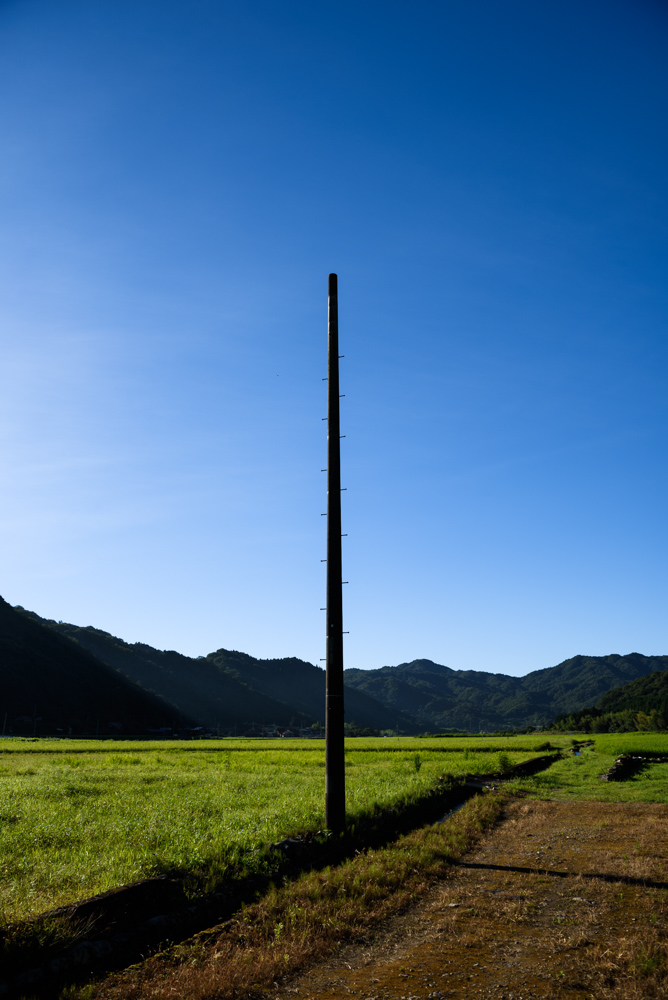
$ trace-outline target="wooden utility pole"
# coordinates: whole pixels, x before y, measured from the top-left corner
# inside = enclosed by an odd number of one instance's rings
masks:
[[[326,826],[335,833],[345,829],[345,788],[342,596],[340,434],[339,397],[338,312],[337,274],[330,274],[328,285],[328,404],[327,427],[327,586],[326,609],[326,793],[325,812]]]

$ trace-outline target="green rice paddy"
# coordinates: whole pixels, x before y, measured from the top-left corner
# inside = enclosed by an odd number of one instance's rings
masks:
[[[318,831],[324,824],[324,741],[293,740],[168,742],[9,740],[0,742],[0,918],[6,922],[59,906],[138,879],[163,874],[191,875],[199,886],[217,883],[229,869],[252,868],[262,847],[297,832]],[[443,740],[351,740],[346,751],[347,811],[352,820],[428,790],[440,775],[492,771],[500,765],[496,744],[481,751],[443,747]],[[507,753],[512,764],[535,754],[534,749],[508,746]]]
[[[264,847],[289,835],[321,830],[324,823],[324,740],[101,741],[8,739],[0,742],[0,922],[15,921],[139,879],[164,874],[188,876],[199,889],[219,883],[226,873],[260,866]],[[377,738],[346,741],[347,812],[351,821],[427,792],[441,776],[494,771],[551,749],[570,747],[571,737],[548,737],[538,735],[517,737]],[[668,801],[668,764],[654,764],[628,782],[599,782],[597,775],[607,770],[629,735],[633,748],[668,752],[668,736],[644,734],[603,734],[579,757],[568,757],[532,778],[516,782],[518,786],[537,795],[625,800]]]
[[[668,733],[646,732],[595,734],[590,737],[594,742],[596,751],[602,754],[609,754],[615,756],[624,753],[668,754]]]

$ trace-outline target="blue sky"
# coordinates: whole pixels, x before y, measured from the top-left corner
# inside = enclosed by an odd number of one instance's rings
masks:
[[[344,563],[347,666],[373,668],[425,656],[455,668],[522,674],[580,653],[666,653],[666,154],[668,9],[657,0],[499,0],[341,3],[187,0],[6,0],[0,4],[0,320],[2,343],[2,589],[5,599],[56,619],[96,625],[124,638],[197,655],[224,646],[263,656],[324,657],[325,475],[326,274],[339,274],[343,403]]]

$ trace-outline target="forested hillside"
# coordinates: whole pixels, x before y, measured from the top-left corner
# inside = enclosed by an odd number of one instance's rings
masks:
[[[249,728],[253,725],[306,726],[324,722],[325,696],[325,671],[297,658],[259,660],[245,653],[220,649],[205,657],[191,658],[174,651],[162,651],[142,643],[130,644],[100,629],[41,619],[34,613],[20,609],[24,617],[48,628],[123,674],[130,681],[158,695],[170,704],[176,729],[194,719],[198,725],[213,729],[235,727]],[[346,719],[363,727],[417,732],[419,724],[399,710],[386,708],[364,693],[349,690],[346,699]]]
[[[25,689],[41,692],[58,689],[57,675],[65,650],[88,656],[89,672],[105,664],[109,676],[125,682],[128,696],[147,698],[151,695],[176,729],[197,725],[211,729],[275,725],[284,727],[305,726],[324,722],[325,674],[322,668],[293,657],[261,660],[244,653],[220,648],[204,657],[191,658],[174,651],[162,651],[142,643],[130,644],[100,629],[42,619],[33,613],[5,605],[5,614],[37,627],[42,645],[45,633],[59,639],[59,656],[47,658],[51,666],[31,680],[34,658],[27,638],[23,652]],[[634,680],[668,670],[668,656],[631,655],[575,656],[557,665],[519,677],[480,671],[458,671],[425,659],[374,670],[345,670],[346,722],[381,731],[417,732],[449,730],[488,731],[549,725],[555,716],[568,717],[595,703],[597,717],[617,711],[601,698]],[[631,693],[636,701],[621,711],[644,712],[659,690],[639,688]],[[98,709],[84,707],[84,692],[92,692],[91,685],[84,685],[76,702],[78,717],[83,713],[88,720]],[[25,705],[19,714],[29,715]]]
[[[609,691],[598,700],[595,706],[560,716],[554,722],[555,728],[566,729],[576,729],[587,732],[616,732],[638,730],[665,730],[668,726],[668,670],[661,670],[639,678],[621,687]]]
[[[324,720],[325,686],[325,670],[297,658],[269,659],[260,660],[241,652],[222,649],[206,656],[218,667],[255,690],[273,698],[288,700],[294,709],[311,719]],[[365,693],[346,686],[345,693],[345,717],[348,722],[379,730],[396,730],[409,733],[417,732],[420,728],[415,719],[400,709],[387,708]]]
[[[370,695],[389,707],[399,706],[419,720],[423,728],[436,729],[459,728],[471,730],[496,730],[549,724],[557,714],[575,711],[593,702],[609,690],[650,672],[668,668],[668,656],[648,656],[632,653],[625,656],[575,656],[554,667],[538,670],[521,677],[475,671],[456,671],[428,660],[418,660],[396,666],[367,671],[345,670],[345,683]]]
[[[305,716],[284,700],[278,701],[256,691],[223,669],[210,657],[194,659],[172,651],[162,651],[142,643],[130,644],[108,633],[90,626],[81,627],[74,625],[49,621],[50,628],[121,672],[127,679],[159,695],[172,705],[179,727],[180,717],[195,719],[198,725],[210,728],[269,723],[285,726],[293,724],[311,724],[315,719]]]
[[[27,735],[91,732],[99,735],[144,733],[149,729],[173,725],[175,710],[159,698],[135,685],[123,674],[113,669],[90,652],[0,599],[0,729],[6,733]]]

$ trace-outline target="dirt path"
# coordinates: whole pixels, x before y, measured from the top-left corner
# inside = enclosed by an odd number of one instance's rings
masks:
[[[668,868],[667,855],[668,805],[542,802],[527,800],[510,803],[504,820],[418,907],[384,927],[374,946],[346,948],[333,960],[264,995],[285,1000],[300,997],[327,1000],[349,997],[367,1000],[446,1000],[452,997],[527,1000],[538,997],[599,998],[668,998]]]

